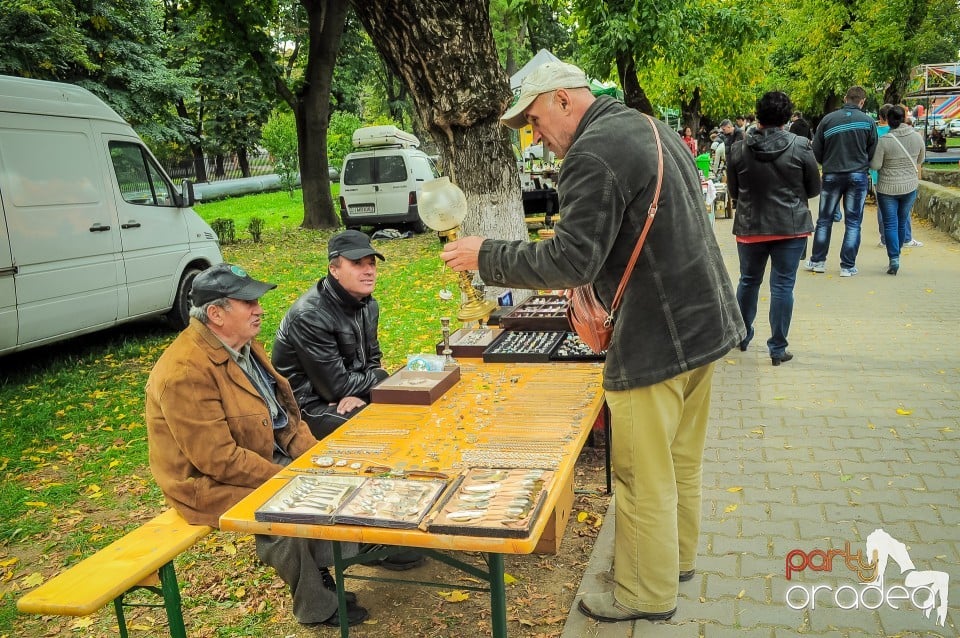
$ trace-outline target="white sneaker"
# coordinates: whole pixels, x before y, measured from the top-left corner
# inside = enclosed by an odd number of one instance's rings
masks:
[[[840,277],[851,277],[859,273],[857,267],[853,267],[848,269],[846,268],[840,268]]]
[[[825,273],[825,261],[815,262],[808,260],[803,265],[804,270],[809,271],[816,273]]]
[[[908,247],[921,247],[925,244],[915,239],[911,239],[910,241],[905,243],[903,246]]]

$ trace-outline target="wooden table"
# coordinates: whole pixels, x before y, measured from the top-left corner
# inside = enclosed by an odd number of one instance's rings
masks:
[[[320,539],[334,541],[335,571],[342,619],[346,619],[343,581],[345,568],[372,557],[342,558],[340,541],[422,548],[431,556],[489,582],[493,638],[507,637],[503,563],[503,554],[532,554],[566,488],[572,484],[575,462],[604,403],[600,363],[496,364],[461,358],[461,380],[432,405],[372,404],[220,517],[220,528],[229,531]],[[364,475],[367,468],[385,467],[397,472],[440,472],[453,478],[476,460],[479,451],[503,441],[530,442],[531,448],[548,441],[557,442],[558,460],[553,482],[526,538],[507,538],[431,533],[418,529],[399,529],[341,524],[323,525],[255,521],[255,511],[294,477],[320,470],[311,459],[318,455],[347,461],[349,465],[330,469],[348,475]],[[488,572],[433,550],[480,552],[487,554]],[[348,637],[348,625],[341,621],[341,636]]]

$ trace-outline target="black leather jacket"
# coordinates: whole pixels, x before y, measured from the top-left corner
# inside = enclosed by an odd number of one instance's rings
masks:
[[[373,296],[358,300],[351,296],[332,277],[326,277],[301,296],[287,312],[278,329],[272,353],[272,363],[277,370],[289,380],[301,410],[317,405],[334,403],[347,396],[356,396],[368,402],[371,387],[386,376],[381,367],[382,354],[377,336],[379,308]]]
[[[778,128],[763,128],[750,132],[744,141],[734,144],[727,159],[728,190],[736,203],[736,213],[733,225],[733,234],[739,236],[785,235],[798,235],[814,231],[812,215],[808,205],[808,199],[820,193],[821,179],[810,141]]]

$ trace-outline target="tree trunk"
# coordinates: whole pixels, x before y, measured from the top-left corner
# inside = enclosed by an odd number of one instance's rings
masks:
[[[695,138],[699,132],[701,109],[701,96],[700,87],[695,87],[691,100],[688,102],[684,100],[682,94],[680,99],[681,109],[681,120],[684,126],[690,126]]]
[[[195,121],[190,115],[182,98],[176,101],[176,109],[179,117],[185,122],[190,122],[192,127],[188,139],[194,166],[194,174],[195,182],[208,182],[203,150],[200,141],[202,133],[200,121]]]
[[[304,207],[303,228],[335,228],[341,225],[331,196],[328,170],[327,141],[332,76],[349,5],[346,0],[300,0],[308,15],[309,45],[303,86],[292,106],[297,124],[299,160]]]
[[[251,174],[247,150],[245,147],[241,147],[236,150],[237,161],[241,172],[242,177],[250,177]]]
[[[654,116],[654,111],[652,105],[638,81],[634,57],[630,52],[617,52],[617,65],[619,81],[623,88],[625,105],[648,115]]]
[[[216,177],[224,178],[225,174],[224,157],[222,153],[216,153],[214,160],[214,172]]]
[[[353,0],[354,9],[387,65],[403,82],[423,125],[436,144],[449,176],[466,194],[470,210],[462,226],[465,233],[498,238],[525,239],[527,235],[523,214],[518,172],[506,128],[499,125],[499,117],[512,101],[508,80],[498,61],[491,30],[487,2],[476,0],[384,0],[377,3]]]

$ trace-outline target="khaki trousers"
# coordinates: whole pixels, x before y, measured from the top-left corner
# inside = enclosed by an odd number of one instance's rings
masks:
[[[654,385],[623,391],[606,391],[606,398],[612,418],[611,461],[615,477],[616,517],[614,562],[615,600],[633,610],[650,613],[670,611],[676,607],[679,571],[694,569],[700,527],[702,459],[709,410],[714,363],[711,363]]]

